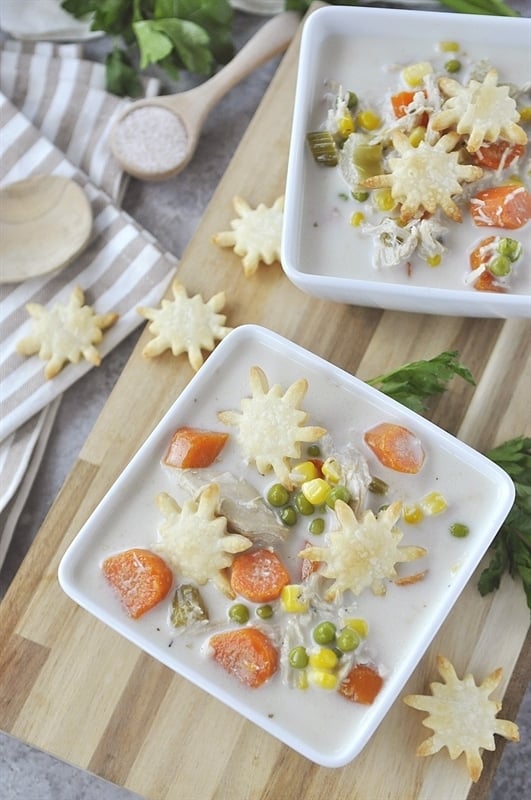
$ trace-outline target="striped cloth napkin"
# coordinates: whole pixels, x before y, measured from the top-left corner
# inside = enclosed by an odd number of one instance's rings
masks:
[[[160,247],[151,235],[119,207],[127,181],[108,148],[108,131],[127,100],[109,95],[104,88],[104,66],[81,59],[81,46],[11,41],[0,42],[0,186],[38,174],[51,174],[69,177],[81,185],[92,206],[93,228],[88,246],[66,270],[20,283],[0,285],[0,557],[1,566],[45,447],[63,391],[93,367],[87,361],[67,365],[53,380],[44,379],[44,363],[37,355],[26,359],[16,353],[15,343],[31,331],[31,322],[24,305],[33,301],[49,307],[67,301],[74,286],[82,286],[86,300],[99,314],[112,310],[119,313],[119,321],[105,333],[98,350],[103,357],[145,320],[136,312],[137,305],[158,305],[178,261]],[[147,79],[145,93],[152,96],[158,92],[158,80]]]

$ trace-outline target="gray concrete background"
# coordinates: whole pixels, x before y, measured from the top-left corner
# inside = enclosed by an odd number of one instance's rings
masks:
[[[162,246],[180,257],[193,235],[205,209],[264,93],[278,64],[276,59],[257,71],[229,93],[209,116],[194,160],[184,173],[163,184],[144,184],[132,180],[125,197],[124,208],[158,239]],[[99,369],[93,370],[68,390],[63,397],[48,447],[0,575],[0,598],[5,593],[81,449],[137,341],[140,331],[133,334],[105,358]],[[0,799],[5,800],[133,800],[138,796],[67,764],[0,732]],[[521,743],[506,746],[487,800],[523,800],[531,795],[531,693],[528,689],[516,721],[520,728]],[[236,45],[241,46],[266,20],[262,17],[236,12],[234,34]],[[87,45],[87,56],[99,59],[108,45],[103,40]],[[527,0],[511,0],[512,6],[531,17],[531,2]],[[193,79],[184,75],[178,85],[166,84],[172,92],[193,86]],[[442,791],[435,800],[453,800]],[[177,800],[201,800],[201,798],[180,798]],[[414,800],[414,798],[392,798],[392,800]],[[363,798],[359,800],[384,800],[379,798]]]

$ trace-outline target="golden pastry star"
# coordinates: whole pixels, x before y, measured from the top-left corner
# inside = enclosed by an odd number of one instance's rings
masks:
[[[479,780],[483,767],[480,749],[495,750],[494,734],[499,734],[512,741],[519,741],[519,732],[516,724],[506,720],[497,719],[496,716],[501,709],[501,703],[493,700],[489,700],[489,696],[499,684],[502,676],[501,667],[488,675],[481,684],[477,686],[472,675],[468,674],[460,681],[452,665],[444,656],[437,656],[437,668],[445,683],[434,682],[429,685],[433,695],[407,695],[403,699],[406,704],[416,709],[429,712],[429,716],[424,719],[422,724],[432,729],[435,733],[419,746],[416,753],[419,757],[431,755],[446,747],[452,760],[464,753],[468,772],[474,782]]]
[[[185,288],[176,278],[172,283],[173,300],[163,299],[159,309],[140,307],[136,311],[152,322],[147,329],[156,336],[145,347],[142,354],[148,357],[157,356],[169,348],[175,357],[186,351],[192,368],[197,371],[203,363],[202,349],[213,351],[216,340],[222,340],[233,328],[225,327],[226,317],[218,313],[225,305],[225,292],[219,292],[205,303],[199,293],[189,299]]]
[[[268,265],[280,260],[281,237],[283,220],[284,196],[278,197],[270,208],[261,202],[256,209],[252,209],[247,202],[237,195],[233,200],[233,205],[240,218],[231,221],[232,230],[218,233],[211,238],[213,242],[222,247],[232,247],[235,253],[242,258],[242,263],[245,277],[249,277],[255,273],[261,261]]]
[[[25,308],[33,319],[33,332],[16,344],[17,353],[28,356],[37,353],[41,359],[47,362],[44,372],[45,378],[50,379],[56,376],[67,362],[77,363],[83,358],[93,365],[98,367],[101,362],[101,356],[94,345],[102,340],[104,330],[112,326],[117,320],[119,315],[113,311],[103,314],[96,314],[91,306],[84,304],[84,291],[79,287],[75,287],[67,304],[57,304],[50,310],[37,303],[28,303]]]

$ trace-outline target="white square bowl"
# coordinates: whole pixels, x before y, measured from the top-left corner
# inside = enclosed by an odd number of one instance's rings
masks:
[[[412,312],[478,317],[531,317],[531,221],[517,231],[475,226],[466,212],[460,225],[440,217],[447,230],[443,240],[447,250],[439,267],[430,267],[419,259],[409,275],[405,267],[374,268],[372,240],[350,224],[350,216],[357,211],[365,212],[367,205],[354,202],[338,169],[316,165],[306,141],[307,133],[321,129],[327,115],[326,84],[331,80],[356,93],[362,103],[376,110],[389,106],[388,96],[400,89],[399,69],[406,64],[427,61],[440,65],[443,59],[437,45],[443,41],[457,42],[461,49],[457,56],[469,65],[485,58],[499,69],[500,83],[513,82],[520,86],[528,82],[531,71],[531,19],[402,10],[332,6],[318,9],[306,20],[302,35],[286,186],[281,262],[288,278],[301,290],[321,298],[349,304]],[[520,259],[508,293],[479,292],[463,281],[469,270],[469,253],[478,242],[492,233],[517,238],[527,254]]]
[[[386,714],[469,579],[509,511],[514,498],[514,484],[503,470],[462,442],[360,380],[276,334],[258,326],[246,325],[236,328],[214,350],[102,500],[63,556],[59,569],[60,586],[74,601],[134,644],[314,762],[329,767],[340,767],[355,758]],[[426,579],[407,587],[389,583],[386,596],[376,596],[367,590],[355,600],[356,615],[367,620],[370,632],[362,648],[381,667],[385,685],[371,706],[350,703],[334,691],[311,689],[303,691],[285,686],[279,673],[259,689],[249,689],[227,674],[203,650],[208,633],[176,636],[167,623],[168,599],[136,621],[128,617],[102,575],[101,563],[109,554],[132,547],[151,547],[162,519],[154,500],[159,491],[167,491],[182,503],[172,469],[161,464],[173,430],[183,425],[229,431],[217,420],[219,411],[240,408],[241,399],[249,396],[249,370],[256,365],[263,369],[271,386],[278,383],[285,391],[296,379],[305,378],[310,386],[300,408],[308,412],[308,424],[322,425],[340,448],[348,441],[365,456],[371,473],[387,481],[391,488],[386,502],[398,497],[407,503],[435,489],[444,494],[449,510],[417,525],[400,525],[404,535],[402,544],[420,544],[429,550],[419,569],[427,569]],[[425,464],[417,475],[403,475],[380,465],[363,441],[363,431],[384,420],[405,425],[419,437],[426,454]],[[247,479],[264,495],[275,479],[270,474],[264,477],[243,461],[233,434],[213,467]],[[301,518],[280,550],[294,583],[301,568],[297,554],[308,538],[308,517]],[[228,628],[227,613],[230,602],[214,587],[204,588],[211,619]],[[277,608],[272,619],[261,623],[281,638],[287,616]],[[448,532],[454,520],[470,526],[469,536],[458,540]],[[315,536],[313,542],[322,544],[325,538]],[[336,515],[329,511],[331,524]]]

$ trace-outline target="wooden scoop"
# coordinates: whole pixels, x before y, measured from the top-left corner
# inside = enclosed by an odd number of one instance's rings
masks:
[[[52,175],[39,175],[4,186],[0,191],[0,283],[18,282],[66,267],[85,247],[89,239],[92,227],[92,210],[88,199],[80,186],[72,180],[65,177]]]
[[[262,26],[227,65],[206,82],[193,89],[172,95],[144,99],[132,103],[116,121],[110,140],[112,151],[124,170],[134,177],[148,181],[159,181],[168,179],[180,172],[190,161],[195,151],[204,121],[213,106],[232,88],[256,68],[287,48],[300,23],[300,16],[294,12],[284,12],[274,17]]]

